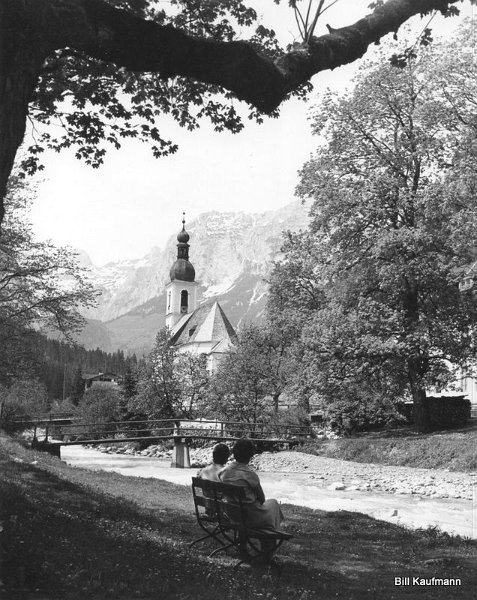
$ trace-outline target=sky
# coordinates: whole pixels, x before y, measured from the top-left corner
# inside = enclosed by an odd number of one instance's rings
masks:
[[[310,133],[309,110],[316,102],[317,93],[329,87],[341,92],[349,83],[359,63],[319,74],[313,78],[314,90],[308,103],[293,100],[283,105],[279,119],[267,119],[260,125],[246,120],[245,128],[238,134],[216,133],[206,123],[194,132],[187,132],[165,118],[160,130],[180,146],[178,152],[170,157],[154,159],[148,146],[133,140],[124,143],[119,151],[112,149],[108,152],[103,166],[95,170],[75,159],[72,152],[47,153],[43,160],[45,167],[37,181],[37,190],[30,216],[36,237],[85,251],[97,266],[116,260],[142,257],[154,246],[163,247],[172,234],[180,229],[183,210],[187,221],[206,211],[228,211],[261,212],[277,209],[293,201],[299,170],[318,144]],[[287,1],[278,7],[270,0],[250,0],[267,26],[272,26],[285,44],[297,40],[297,29]],[[348,25],[367,14],[370,0],[341,0],[324,15],[322,29],[327,22],[334,27]],[[457,19],[445,19],[437,15],[432,24],[434,31],[442,36],[448,35],[457,25]],[[473,12],[469,2],[459,5],[463,16],[470,16]],[[414,25],[420,29],[427,23],[417,18]],[[327,33],[318,29],[315,34]]]

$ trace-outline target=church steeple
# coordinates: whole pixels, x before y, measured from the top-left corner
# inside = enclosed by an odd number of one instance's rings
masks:
[[[195,279],[195,270],[193,266],[189,261],[189,246],[188,242],[190,237],[185,228],[185,213],[183,213],[183,218],[182,222],[183,226],[177,237],[178,242],[177,247],[177,259],[171,268],[170,273],[170,277],[171,281],[177,280],[193,282]]]
[[[185,214],[183,212],[182,229],[177,236],[177,258],[170,270],[170,282],[166,287],[167,296],[166,313],[166,325],[171,329],[186,314],[194,312],[196,305],[196,293],[195,270],[189,259],[189,241],[190,237],[185,228]]]

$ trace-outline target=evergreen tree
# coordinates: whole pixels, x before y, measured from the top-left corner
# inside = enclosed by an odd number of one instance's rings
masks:
[[[136,396],[138,388],[138,376],[137,369],[134,365],[132,360],[128,359],[126,362],[126,367],[123,378],[122,387],[124,397],[128,400]]]
[[[74,374],[71,388],[70,399],[74,406],[78,406],[82,399],[85,392],[85,383],[83,377],[82,367],[78,366],[75,371]]]

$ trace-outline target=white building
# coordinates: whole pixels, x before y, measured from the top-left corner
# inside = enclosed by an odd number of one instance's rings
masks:
[[[477,413],[477,369],[474,365],[468,369],[462,372],[457,384],[457,388],[461,390],[465,394],[466,394],[471,403],[472,411]]]
[[[208,368],[213,371],[222,357],[233,349],[236,333],[219,303],[215,301],[197,306],[197,282],[195,282],[195,270],[189,259],[189,235],[185,229],[185,220],[183,226],[177,237],[177,258],[170,270],[170,281],[166,286],[166,325],[171,331],[171,343],[175,345],[180,352],[189,352],[195,354],[206,354],[208,358]]]
[[[471,402],[472,410],[472,414],[477,415],[477,364],[474,362],[465,369],[461,369],[458,375],[456,388],[463,392]],[[461,293],[471,294],[475,301],[477,301],[477,292],[476,288],[477,274],[477,260],[473,263],[466,267],[461,275],[459,286]]]

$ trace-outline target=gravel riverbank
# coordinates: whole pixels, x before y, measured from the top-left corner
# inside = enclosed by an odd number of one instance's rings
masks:
[[[259,471],[274,473],[304,473],[318,486],[330,489],[348,491],[378,491],[391,494],[413,495],[434,498],[456,498],[472,500],[477,478],[477,473],[450,472],[443,470],[377,465],[316,456],[294,451],[266,452],[253,457],[252,466]],[[168,459],[172,456],[172,450],[165,450],[159,446],[151,446],[140,452],[135,452],[131,447],[118,448],[102,447],[101,451],[107,453],[131,454]],[[198,468],[210,463],[212,459],[212,447],[190,451],[191,465]]]
[[[310,478],[322,482],[322,486],[331,489],[355,491],[370,491],[374,490],[394,494],[409,494],[437,498],[459,498],[472,500],[477,477],[477,473],[448,472],[444,470],[388,466],[360,463],[316,456],[297,452],[284,451],[277,453],[264,453],[253,458],[253,465],[257,470],[266,472],[307,473]]]

